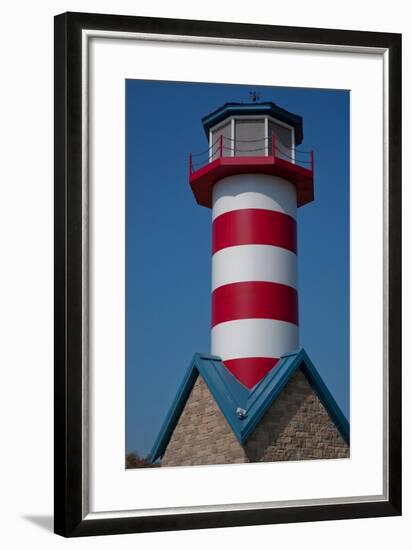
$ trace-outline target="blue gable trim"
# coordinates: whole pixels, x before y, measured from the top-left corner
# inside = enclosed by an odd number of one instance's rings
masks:
[[[335,425],[345,441],[349,444],[349,423],[323,381],[304,349],[298,351],[283,355],[277,366],[273,369],[251,390],[248,401],[246,422],[242,425],[242,444],[251,435],[270,405],[277,399],[295,371],[300,368],[320,400],[328,412]]]
[[[199,372],[193,368],[193,361],[186,373],[173,402],[168,412],[165,420],[156,439],[153,447],[148,456],[148,461],[153,462],[162,456],[185,405],[196,380]]]
[[[303,370],[309,382],[327,411],[330,415],[338,430],[348,445],[350,441],[350,426],[348,421],[344,415],[310,359],[303,349],[304,358],[303,356]]]
[[[349,423],[324,383],[304,349],[283,355],[276,367],[269,372],[253,389],[247,390],[224,366],[219,357],[203,354],[195,354],[172,404],[149,456],[149,460],[152,462],[163,456],[171,436],[199,374],[201,375],[239,442],[243,444],[253,432],[269,407],[280,394],[295,371],[300,368],[323,404],[344,440],[349,444]],[[247,412],[244,417],[240,418],[236,411],[239,407]]]
[[[249,391],[237,381],[223,365],[220,357],[196,353],[193,358],[191,363],[177,392],[176,396],[169,410],[152,449],[148,457],[149,461],[153,462],[163,455],[171,436],[199,374],[201,374],[213,397],[240,442],[241,442],[240,432],[241,422],[236,413],[237,407],[245,407]]]

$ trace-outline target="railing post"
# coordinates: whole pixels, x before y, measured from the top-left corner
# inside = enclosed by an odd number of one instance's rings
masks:
[[[314,166],[314,154],[313,149],[310,154],[311,170],[313,174]]]
[[[221,134],[219,138],[219,153],[221,159],[223,156],[223,135]]]
[[[274,158],[276,155],[276,149],[275,134],[272,130],[272,141],[271,145],[272,155]]]
[[[192,157],[192,153],[190,153],[189,158],[189,171],[190,175],[192,174],[193,170],[193,164]]]

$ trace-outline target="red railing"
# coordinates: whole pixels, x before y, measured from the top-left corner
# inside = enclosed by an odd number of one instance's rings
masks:
[[[190,175],[210,163],[225,156],[229,156],[233,157],[240,156],[251,156],[250,154],[246,155],[244,154],[256,152],[256,157],[271,156],[276,161],[277,158],[299,166],[313,173],[314,167],[314,152],[291,148],[283,144],[276,136],[273,131],[270,137],[254,140],[235,140],[220,135],[218,139],[206,150],[199,153],[190,153],[189,158],[189,171]],[[260,147],[254,149],[251,144],[262,143]],[[245,149],[243,144],[248,144],[253,148]],[[223,154],[227,150],[229,154]],[[236,146],[242,144],[239,148]]]

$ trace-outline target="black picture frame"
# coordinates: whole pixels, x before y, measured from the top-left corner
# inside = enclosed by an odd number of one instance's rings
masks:
[[[84,13],[65,13],[55,17],[54,36],[55,57],[54,66],[55,76],[54,101],[55,123],[55,244],[55,417],[54,421],[55,453],[54,528],[56,533],[67,537],[95,535],[298,522],[400,515],[401,511],[401,34],[369,32],[184,20]],[[389,102],[388,221],[388,345],[389,371],[387,384],[388,400],[388,499],[380,502],[360,502],[261,509],[98,519],[85,519],[83,510],[84,482],[82,453],[83,437],[82,351],[83,339],[83,279],[82,144],[82,33],[84,29],[243,39],[278,41],[292,43],[382,48],[388,51],[389,74],[388,87]]]

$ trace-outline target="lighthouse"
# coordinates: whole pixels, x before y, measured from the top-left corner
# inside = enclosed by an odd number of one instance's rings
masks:
[[[313,200],[313,152],[296,150],[303,140],[302,118],[272,103],[258,103],[244,104],[228,103],[203,118],[203,127],[208,139],[209,147],[206,160],[192,155],[190,162],[190,184],[197,202],[212,210],[211,353],[221,357],[226,368],[247,388],[253,387],[274,367],[283,354],[299,348],[298,278],[297,269],[297,208]]]
[[[160,461],[161,467],[336,458],[349,458],[349,424],[305,350],[300,347],[297,254],[297,209],[314,201],[314,153],[298,148],[303,140],[302,116],[285,110],[274,102],[254,102],[250,103],[226,103],[203,118],[202,123],[208,146],[203,152],[189,154],[189,183],[197,204],[211,210],[211,353],[195,353],[166,416],[149,456],[151,462]]]

